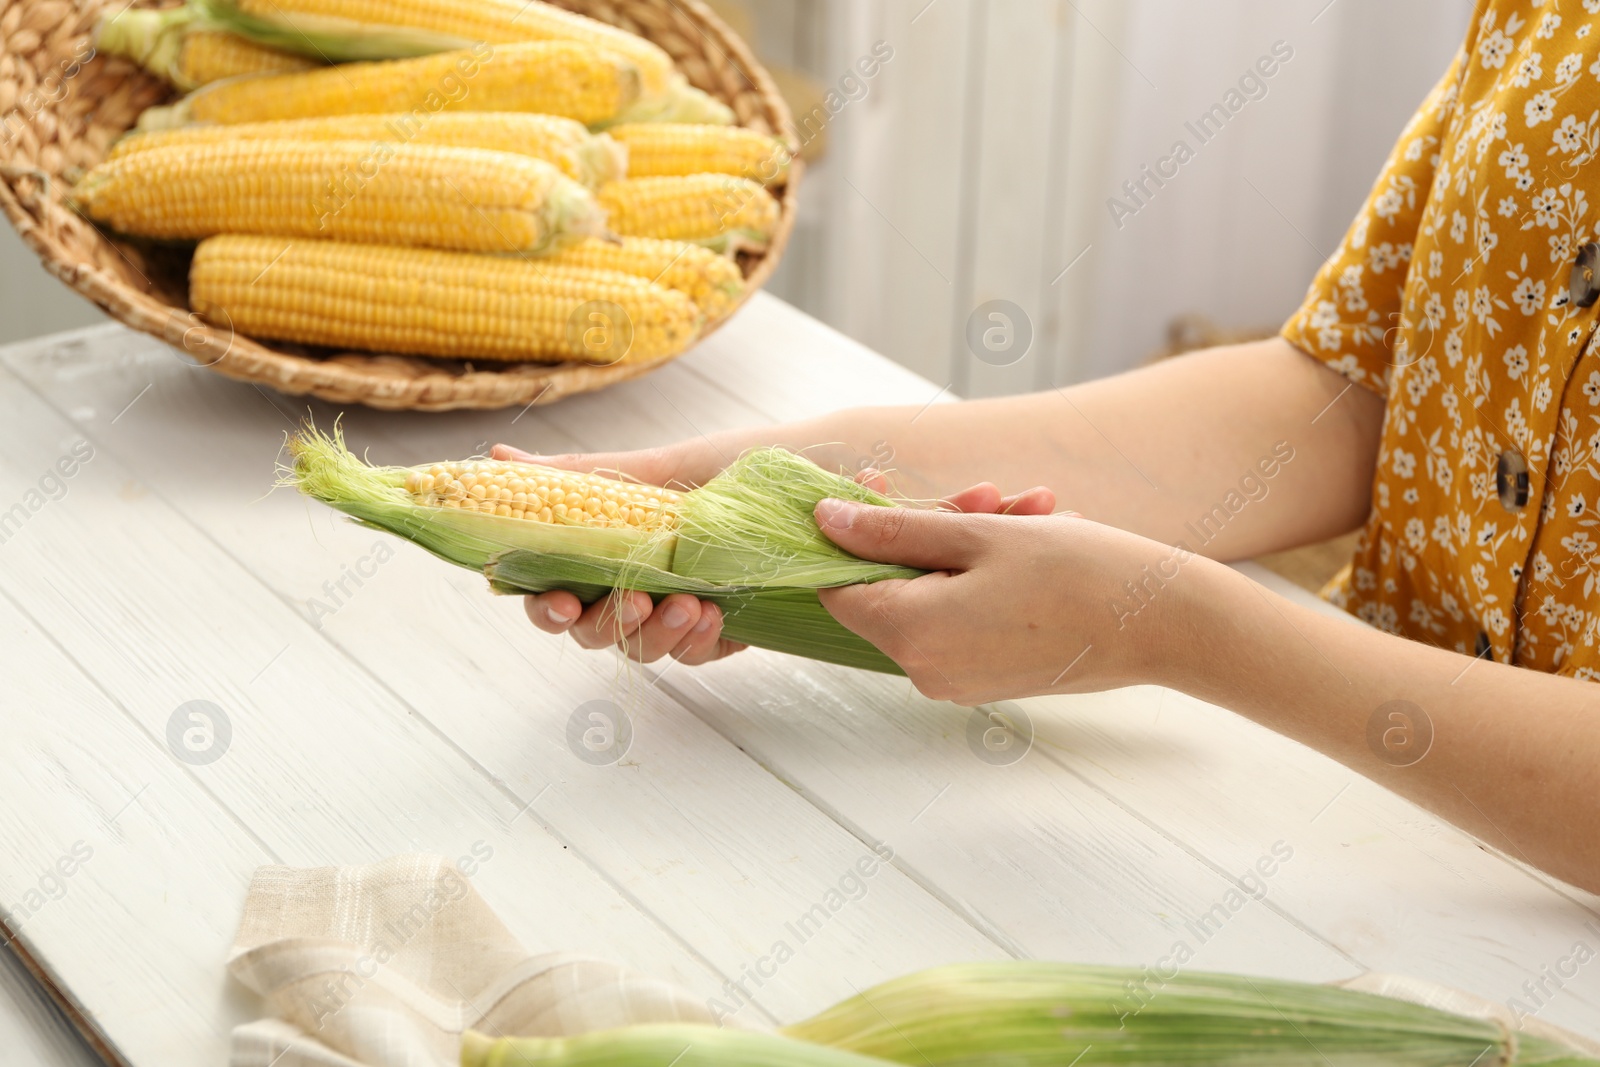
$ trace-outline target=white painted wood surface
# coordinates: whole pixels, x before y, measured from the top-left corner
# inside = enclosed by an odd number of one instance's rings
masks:
[[[969,711],[920,699],[904,682],[752,651],[710,668],[634,669],[533,632],[515,601],[488,597],[481,581],[403,546],[374,565],[380,538],[270,485],[281,437],[308,408],[326,425],[337,412],[216,378],[146,338],[107,326],[0,349],[0,512],[24,497],[58,458],[85,441],[94,455],[0,547],[0,668],[7,672],[7,758],[0,762],[0,894],[20,943],[100,1037],[134,1067],[223,1063],[227,1028],[258,1009],[221,969],[246,880],[257,863],[351,864],[410,849],[462,854],[481,841],[495,849],[475,884],[528,947],[578,949],[619,959],[711,995],[753,963],[872,846],[887,842],[896,857],[757,991],[750,1018],[793,1020],[885,977],[937,963],[1011,955],[1151,965],[1188,939],[1198,966],[1321,980],[1379,967],[1444,981],[1502,1001],[1586,935],[1598,902],[1526,871],[1313,753],[1218,710],[1157,689],[1021,703],[1037,733],[1035,747],[1011,767],[986,764],[967,745]],[[466,454],[498,439],[546,450],[630,447],[860,403],[928,404],[941,389],[762,295],[694,354],[642,381],[542,410],[424,416],[347,411],[346,434],[382,462]],[[582,702],[612,699],[632,718],[636,740],[621,765],[592,767],[567,749],[566,722]],[[204,766],[175,759],[165,735],[175,709],[196,698],[217,703],[233,727],[226,753]],[[32,992],[0,996],[0,1040],[20,1032],[45,1064],[85,1062]],[[1200,943],[1192,924],[1227,896],[1245,869],[1279,842],[1294,852],[1267,888]],[[1600,1033],[1600,977],[1581,972],[1542,1014],[1555,1022]],[[45,871],[81,841],[93,854],[36,908],[22,905]],[[363,584],[331,587],[365,559]]]

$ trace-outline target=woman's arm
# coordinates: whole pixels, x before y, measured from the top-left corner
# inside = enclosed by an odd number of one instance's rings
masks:
[[[613,470],[652,484],[700,484],[751,446],[778,445],[806,453],[823,466],[856,469],[862,459],[887,455],[893,490],[906,497],[936,499],[989,480],[1013,492],[1031,486],[1050,486],[1063,506],[1101,522],[1170,543],[1189,538],[1184,528],[1204,515],[1285,442],[1295,457],[1270,480],[1268,499],[1206,548],[1203,554],[1224,559],[1241,558],[1324,539],[1354,529],[1366,516],[1384,406],[1381,398],[1343,378],[1278,337],[1265,341],[1211,349],[1076,386],[1032,394],[927,406],[848,409],[803,422],[734,431],[642,451],[539,457],[562,467]],[[526,453],[497,445],[504,459]]]
[[[976,484],[981,498],[965,509],[983,511],[1014,502],[980,485],[990,479],[1011,492],[1048,485],[1064,508],[1167,544],[1181,542],[1212,558],[1234,559],[1308,543],[1352,529],[1366,516],[1383,408],[1382,398],[1349,382],[1280,339],[1209,350],[1082,385],[1035,394],[930,406],[852,409],[797,423],[729,432],[638,452],[535,457],[544,462],[573,469],[618,471],[643,483],[700,485],[747,448],[771,444],[804,451],[825,466],[856,469],[862,457],[892,455],[893,489],[908,497],[947,499]],[[529,619],[548,633],[570,633],[588,648],[625,639],[630,655],[648,661],[670,653],[691,664],[727,653],[715,610],[680,596],[653,605],[642,593],[583,609],[569,593],[529,598]],[[495,447],[497,458],[536,458],[507,446]],[[1239,499],[1249,503],[1235,512],[1227,507]]]
[[[1600,792],[1592,784],[1600,759],[1600,732],[1593,727],[1600,686],[1442,651],[1294,604],[1223,565],[1097,523],[1059,516],[1032,519],[823,505],[818,520],[831,539],[860,556],[935,570],[925,577],[822,591],[823,602],[841,622],[895,658],[923,693],[969,705],[1042,693],[1093,691],[1140,683],[1162,684],[1227,708],[1323,752],[1523,860],[1585,889],[1600,892]]]

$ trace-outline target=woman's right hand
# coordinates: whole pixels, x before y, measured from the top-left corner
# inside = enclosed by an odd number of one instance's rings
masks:
[[[631,659],[651,663],[665,654],[690,665],[708,662],[743,649],[745,645],[721,638],[722,610],[687,594],[672,594],[655,603],[646,593],[617,591],[585,607],[574,594],[564,591],[525,596],[525,609],[532,624],[549,634],[569,634],[584,648],[597,649],[612,645],[622,646]],[[689,489],[704,484],[738,455],[703,437],[658,448],[618,453],[536,455],[499,443],[490,451],[494,459],[534,463],[588,473],[600,473],[650,485]],[[726,447],[743,451],[740,446],[731,444]]]
[[[722,637],[722,612],[718,606],[686,594],[670,594],[657,603],[646,593],[616,591],[586,607],[566,590],[526,596],[525,609],[532,624],[550,634],[569,634],[585,649],[621,646],[630,659],[650,663],[666,655],[692,666],[716,660],[748,647]],[[563,469],[616,476],[650,485],[690,489],[706,483],[748,446],[732,442],[720,443],[702,437],[659,448],[619,453],[534,455],[504,444],[495,445],[490,454],[496,459],[536,463]],[[1055,509],[1055,494],[1042,486],[1008,497],[991,483],[981,483],[943,500],[940,507],[961,512],[1047,515]],[[856,475],[856,480],[878,491],[887,492],[887,478],[870,467]]]

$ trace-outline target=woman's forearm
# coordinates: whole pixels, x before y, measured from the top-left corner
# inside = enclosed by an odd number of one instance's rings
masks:
[[[1599,694],[1594,684],[1470,658],[1407,640],[1294,604],[1221,565],[1199,559],[1161,594],[1173,612],[1163,634],[1161,663],[1152,665],[1158,682],[1230,709],[1321,751],[1467,830],[1511,855],[1590,891],[1600,891],[1600,792],[1592,785],[1600,759],[1600,735],[1592,727]]]
[[[1353,529],[1366,516],[1383,406],[1381,397],[1356,387],[1280,339],[1204,351],[1071,388],[1033,394],[928,406],[851,409],[805,422],[727,434],[714,446],[731,455],[755,443],[800,448],[827,467],[874,466],[892,470],[895,491],[910,497],[942,497],[980,481],[994,481],[1007,493],[1042,484],[1056,491],[1061,507],[1123,529],[1220,559],[1239,558],[1319,540]]]

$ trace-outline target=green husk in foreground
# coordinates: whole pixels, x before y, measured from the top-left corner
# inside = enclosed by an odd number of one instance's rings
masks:
[[[788,1036],[918,1067],[1157,1065],[1208,1067],[1482,1067],[1516,1064],[1600,1067],[1600,1062],[1543,1038],[1510,1034],[1499,1025],[1391,998],[1329,986],[1210,973],[1180,973],[1167,980],[1146,970],[1027,961],[945,966],[889,981],[782,1031]]]
[[[642,1025],[599,1031],[572,1038],[491,1038],[469,1032],[461,1047],[461,1067],[806,1067],[1094,1067],[1531,1067],[1596,1067],[1599,1062],[1555,1036],[1539,1035],[1397,999],[1335,987],[1221,974],[1178,973],[1168,980],[1144,970],[1026,961],[956,964],[888,981],[774,1035],[691,1025]]]
[[[864,561],[841,550],[818,531],[812,512],[818,500],[831,496],[879,506],[897,506],[893,500],[781,449],[758,449],[741,457],[706,485],[685,495],[674,530],[649,532],[545,523],[417,504],[404,489],[406,476],[419,468],[370,466],[347,450],[337,429],[332,437],[309,428],[289,442],[293,463],[283,481],[366,524],[404,537],[451,563],[486,574],[496,592],[515,594],[567,589],[587,604],[618,588],[645,592],[657,598],[681,591],[718,604],[725,616],[724,633],[730,639],[778,651],[888,673],[900,671],[884,654],[836,622],[819,603],[817,589],[919,575],[919,570]]]

